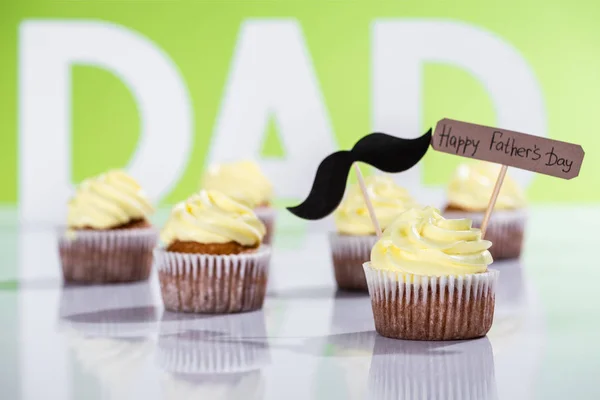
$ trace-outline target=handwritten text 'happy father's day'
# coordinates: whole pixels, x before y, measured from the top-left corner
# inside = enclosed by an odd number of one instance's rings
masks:
[[[433,139],[438,141],[438,146],[446,149],[450,148],[454,149],[455,154],[472,158],[478,158],[478,151],[485,148],[485,152],[500,152],[507,156],[528,159],[532,161],[537,161],[543,158],[544,165],[549,166],[560,166],[563,172],[567,173],[570,172],[573,165],[573,161],[556,153],[554,146],[544,151],[535,143],[529,145],[521,143],[514,137],[500,130],[494,130],[489,138],[487,143],[481,143],[484,139],[472,137],[468,135],[454,134],[452,131],[452,126],[446,126],[444,123],[442,131]]]

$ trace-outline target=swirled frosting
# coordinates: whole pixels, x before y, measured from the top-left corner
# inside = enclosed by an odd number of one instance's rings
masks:
[[[385,229],[399,214],[408,209],[416,206],[415,200],[409,195],[408,191],[395,184],[391,177],[379,175],[366,177],[365,183],[370,198],[378,221],[382,229]],[[372,222],[361,190],[359,184],[354,184],[348,188],[346,196],[334,214],[334,220],[339,233],[352,235],[372,235],[376,233]]]
[[[215,164],[209,167],[202,180],[203,188],[209,190],[218,190],[237,201],[251,208],[268,204],[271,200],[273,193],[272,184],[263,173],[260,168],[255,162],[247,160],[221,164]]]
[[[254,246],[260,244],[265,234],[265,227],[250,208],[215,190],[203,190],[175,206],[161,234],[161,240],[168,245],[177,240],[182,241],[189,241],[206,244],[236,242],[244,246]]]
[[[125,224],[133,220],[144,219],[154,211],[150,202],[138,183],[130,176],[121,170],[112,170],[101,175],[84,180],[77,188],[75,194],[68,203],[68,214],[67,223],[70,229],[86,228],[101,229],[107,229]]]
[[[371,253],[371,266],[376,269],[387,270],[409,274],[431,276],[439,276],[462,275],[485,272],[493,260],[488,250],[491,246],[491,241],[482,240],[480,230],[472,227],[471,219],[444,219],[436,208],[429,207],[421,209],[411,209],[401,214],[385,231],[381,238],[374,246]]]
[[[482,211],[486,209],[498,176],[501,166],[497,164],[482,162],[473,162],[475,163],[462,164],[458,167],[455,174],[448,187],[447,193],[449,206],[469,211]],[[495,209],[518,209],[524,207],[526,203],[525,195],[523,191],[513,179],[507,174],[505,178],[495,205]]]

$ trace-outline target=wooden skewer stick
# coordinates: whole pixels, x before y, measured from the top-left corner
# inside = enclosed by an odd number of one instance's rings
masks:
[[[363,195],[364,200],[368,210],[369,214],[377,235],[377,237],[381,237],[382,233],[381,228],[375,214],[375,212],[367,190],[366,184],[365,184],[363,175],[357,163],[354,163],[355,170],[358,180],[359,185]]]
[[[498,176],[490,199],[482,222],[481,229],[482,237],[484,239],[487,228],[491,214],[494,208],[505,177],[508,167],[507,165],[502,165]]]

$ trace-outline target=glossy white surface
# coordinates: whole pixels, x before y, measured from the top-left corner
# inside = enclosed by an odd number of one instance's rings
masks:
[[[597,375],[600,365],[599,329],[600,303],[596,229],[600,210],[590,208],[568,209],[539,208],[531,212],[525,254],[520,262],[494,263],[500,274],[495,322],[489,336],[474,341],[454,342],[416,342],[385,339],[374,333],[369,297],[334,290],[326,234],[284,226],[279,230],[275,245],[270,292],[263,311],[229,316],[182,315],[163,311],[155,274],[147,284],[83,287],[61,285],[54,229],[20,227],[7,218],[0,229],[0,352],[0,399],[392,399],[600,399]]]

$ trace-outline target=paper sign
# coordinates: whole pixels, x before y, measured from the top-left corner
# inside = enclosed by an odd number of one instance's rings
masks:
[[[487,161],[532,171],[565,179],[571,179],[578,176],[585,153],[580,145],[545,138],[518,132],[448,119],[442,119],[437,123],[432,140],[432,147],[436,150],[465,157]]]

